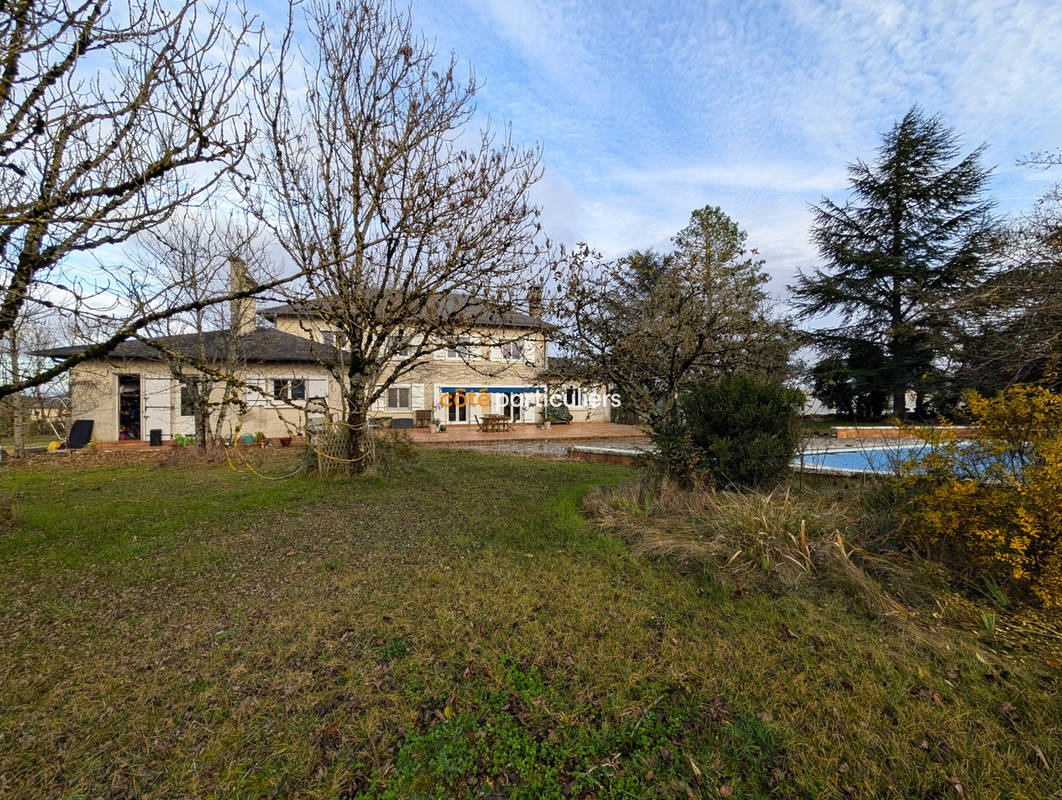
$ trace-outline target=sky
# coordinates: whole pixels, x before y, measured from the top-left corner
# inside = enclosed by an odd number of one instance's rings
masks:
[[[444,54],[453,51],[483,85],[477,96],[481,123],[510,124],[515,142],[542,146],[544,175],[534,194],[553,239],[569,244],[583,241],[610,256],[648,247],[665,248],[695,208],[717,204],[749,232],[749,243],[765,257],[773,294],[781,298],[796,269],[817,263],[809,237],[810,205],[824,196],[844,200],[847,162],[873,159],[882,134],[915,103],[959,132],[965,151],[986,143],[985,163],[996,168],[990,190],[1003,214],[1027,209],[1057,176],[1017,165],[1020,156],[1062,145],[1062,2],[737,2],[573,2],[565,0],[411,0],[414,21]]]

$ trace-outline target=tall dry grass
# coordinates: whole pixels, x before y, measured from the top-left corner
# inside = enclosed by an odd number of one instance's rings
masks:
[[[767,491],[724,491],[708,488],[685,490],[665,479],[596,490],[584,497],[583,510],[603,528],[628,543],[635,552],[668,560],[684,568],[711,566],[724,572],[733,583],[781,592],[793,591],[808,583],[845,591],[879,614],[905,615],[904,608],[867,569],[879,574],[900,572],[907,568],[862,547],[865,532],[876,527],[879,522],[855,503],[846,502],[825,492],[783,486]]]

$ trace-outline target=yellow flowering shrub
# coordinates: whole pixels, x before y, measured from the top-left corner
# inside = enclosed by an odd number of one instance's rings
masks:
[[[967,443],[948,436],[935,437],[923,456],[903,466],[899,484],[909,491],[910,501],[905,510],[906,528],[922,544],[964,572],[990,576],[1017,592],[1037,597],[1046,606],[1062,606],[1062,396],[1040,387],[1021,386],[990,398],[970,393],[965,399],[979,435]]]

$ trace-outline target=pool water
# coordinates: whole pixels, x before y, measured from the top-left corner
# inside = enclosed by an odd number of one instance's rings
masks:
[[[802,460],[803,465],[812,467],[815,471],[835,469],[884,474],[895,473],[897,464],[918,457],[924,453],[928,445],[920,443],[916,444],[885,446],[866,448],[851,448],[842,450],[806,453]],[[792,462],[794,467],[800,468],[802,459],[798,458]]]

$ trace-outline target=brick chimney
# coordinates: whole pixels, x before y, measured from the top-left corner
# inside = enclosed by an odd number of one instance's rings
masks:
[[[543,310],[543,290],[541,285],[532,285],[527,292],[527,304],[528,314],[537,318],[541,317]]]
[[[237,298],[230,301],[230,324],[232,332],[235,338],[239,338],[255,331],[257,326],[256,317],[256,299],[252,296]],[[256,285],[249,278],[245,261],[237,256],[231,256],[229,260],[230,266],[230,292],[237,292],[252,288]]]

